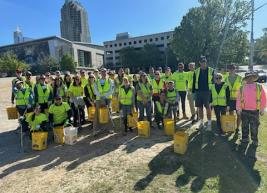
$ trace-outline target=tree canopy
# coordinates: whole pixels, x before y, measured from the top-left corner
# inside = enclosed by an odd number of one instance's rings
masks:
[[[64,54],[60,62],[60,67],[62,71],[66,71],[75,72],[75,69],[76,65],[74,60],[72,56],[68,54]]]
[[[175,28],[174,37],[172,44],[172,48],[180,61],[187,63],[193,61],[197,62],[200,56],[204,54],[207,57],[210,64],[216,66],[222,66],[233,62],[239,64],[243,62],[248,52],[248,46],[247,33],[242,29],[246,26],[246,22],[250,15],[250,5],[248,1],[242,0],[199,0],[200,4],[200,7],[192,8],[183,18],[180,25]]]
[[[255,62],[258,64],[267,64],[267,28],[263,29],[264,34],[263,35],[263,36],[256,40],[255,47]]]

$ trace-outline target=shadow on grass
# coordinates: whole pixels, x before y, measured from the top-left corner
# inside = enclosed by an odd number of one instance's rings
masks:
[[[188,150],[185,155],[178,155],[173,152],[173,148],[170,146],[166,148],[153,158],[149,164],[150,173],[136,183],[133,189],[136,191],[142,191],[151,183],[156,176],[160,174],[167,175],[173,175],[179,168],[183,168],[183,173],[176,177],[176,185],[178,189],[185,189],[189,188],[191,192],[197,192],[211,190],[215,192],[226,193],[254,193],[258,188],[261,181],[261,177],[258,170],[253,170],[256,159],[255,157],[256,147],[243,145],[236,151],[235,140],[230,141],[225,137],[216,137],[212,132],[198,131],[191,134],[189,139]]]

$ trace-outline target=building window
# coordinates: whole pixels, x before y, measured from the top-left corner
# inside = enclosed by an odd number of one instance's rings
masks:
[[[152,40],[154,39],[150,38],[150,42],[154,41]]]
[[[130,45],[133,43],[131,42],[127,43]]]
[[[105,48],[109,47],[107,46],[109,45],[105,45]]]
[[[109,46],[112,47],[112,44]]]
[[[115,47],[117,47],[117,44],[114,44]]]
[[[139,43],[142,43],[142,40],[139,40]]]
[[[158,41],[158,38],[155,38],[155,41]]]
[[[128,44],[125,42],[124,45],[125,46]]]
[[[169,37],[171,36],[167,36],[167,39],[171,38]]]
[[[135,44],[138,42],[134,41],[134,45]]]
[[[120,53],[120,50],[116,50],[115,53]]]
[[[164,40],[164,37],[161,37],[161,40]]]
[[[122,43],[119,43],[119,46],[122,46]]]
[[[147,43],[147,40],[145,38],[144,42]]]

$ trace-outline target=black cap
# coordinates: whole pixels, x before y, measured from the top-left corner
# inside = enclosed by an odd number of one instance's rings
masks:
[[[62,97],[61,96],[57,94],[55,97],[55,99],[61,99]]]
[[[32,76],[32,73],[29,71],[27,71],[26,74],[26,76]]]
[[[206,56],[201,56],[199,61],[202,62],[207,62]]]

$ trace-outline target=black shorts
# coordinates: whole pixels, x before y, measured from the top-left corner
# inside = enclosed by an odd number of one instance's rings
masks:
[[[230,111],[232,111],[236,110],[236,100],[230,100],[229,103]]]
[[[196,98],[195,102],[195,106],[197,107],[201,107],[205,106],[203,107],[208,108],[211,101],[210,102],[211,96],[211,95],[210,91],[196,91],[195,100]]]

